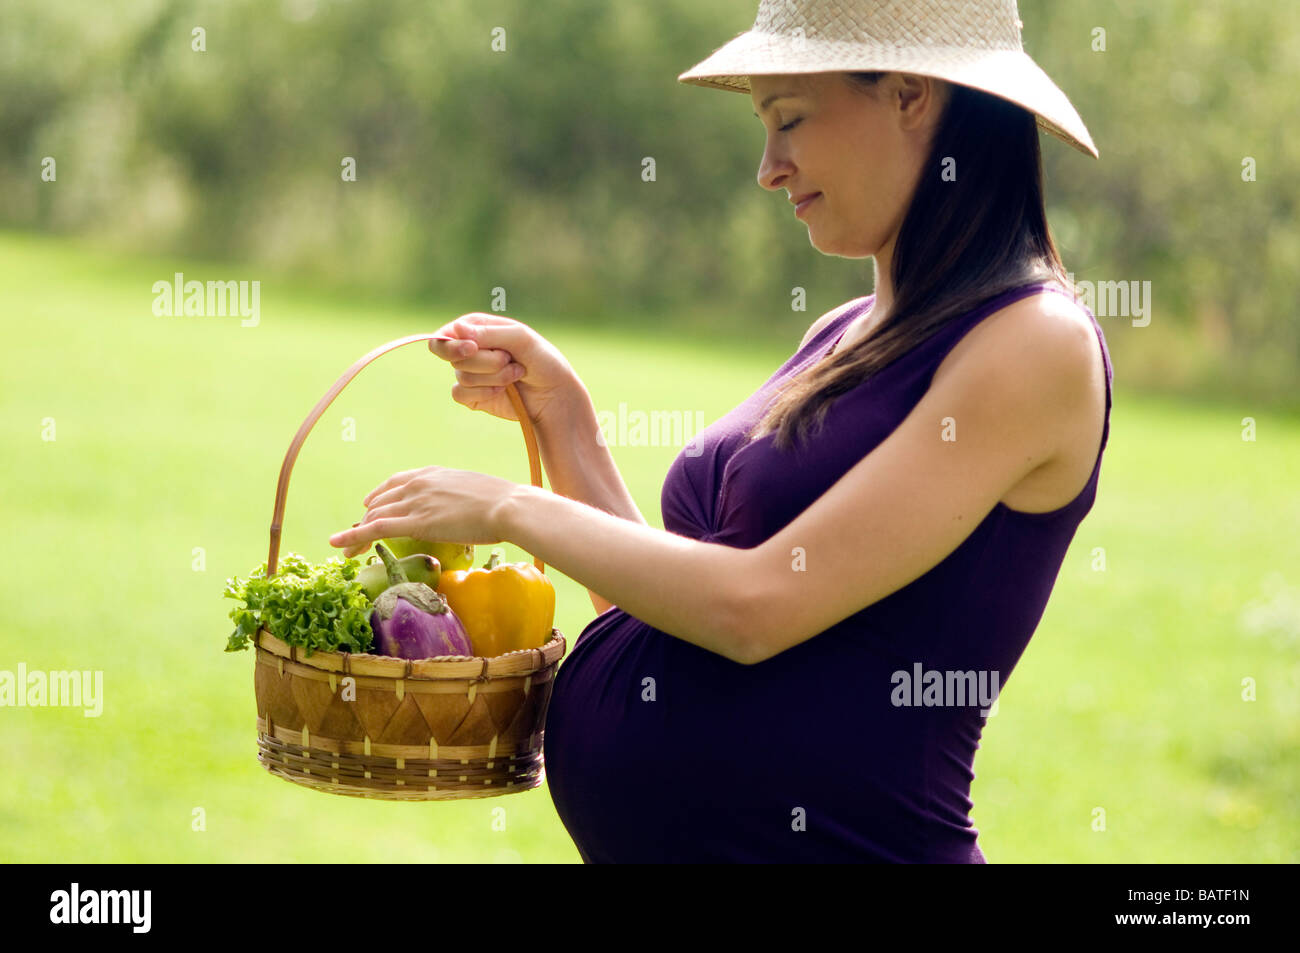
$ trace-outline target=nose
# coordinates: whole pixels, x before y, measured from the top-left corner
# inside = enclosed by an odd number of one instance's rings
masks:
[[[793,165],[785,155],[774,151],[772,140],[769,139],[760,162],[757,175],[757,181],[761,188],[773,191],[780,189],[793,172]]]

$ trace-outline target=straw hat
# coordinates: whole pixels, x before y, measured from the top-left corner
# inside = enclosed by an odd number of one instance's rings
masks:
[[[1040,128],[1095,158],[1099,154],[1080,116],[1065,95],[1023,50],[1016,0],[761,0],[752,30],[740,34],[677,78],[681,82],[750,94],[749,75],[854,71],[897,71],[931,76],[991,93],[1035,113]]]

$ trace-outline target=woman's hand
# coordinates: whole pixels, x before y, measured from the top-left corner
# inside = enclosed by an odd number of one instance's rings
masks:
[[[582,391],[582,383],[570,364],[551,343],[523,323],[501,315],[472,312],[438,329],[437,334],[455,337],[458,341],[429,341],[430,351],[451,364],[456,373],[457,382],[450,392],[453,400],[473,410],[483,411],[509,421],[518,421],[517,414],[505,391],[505,384],[513,382],[531,422],[537,427],[553,424],[562,429],[570,401]]]
[[[435,466],[395,473],[362,500],[367,509],[363,519],[353,527],[329,537],[330,546],[344,548],[344,556],[355,556],[368,550],[374,541],[386,538],[409,537],[425,541],[488,544],[505,542],[497,523],[500,506],[520,484],[485,474]]]

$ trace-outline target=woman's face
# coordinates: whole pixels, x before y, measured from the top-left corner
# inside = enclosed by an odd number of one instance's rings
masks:
[[[825,254],[848,258],[872,257],[889,243],[900,227],[928,151],[930,135],[946,101],[947,85],[937,80],[890,72],[863,92],[851,88],[846,73],[751,76],[753,107],[768,135],[757,178],[761,187],[771,190],[785,189],[794,201],[810,193],[821,193],[799,213],[814,247]]]

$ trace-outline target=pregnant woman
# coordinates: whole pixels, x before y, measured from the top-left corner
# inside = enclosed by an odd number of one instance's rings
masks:
[[[678,79],[748,94],[767,135],[757,183],[789,198],[815,249],[828,256],[875,259],[875,290],[816,319],[796,351],[755,393],[706,429],[673,461],[662,488],[663,531],[647,525],[601,439],[592,400],[570,363],[532,328],[502,316],[468,314],[440,330],[458,341],[430,343],[456,370],[455,401],[514,421],[504,385],[513,380],[533,423],[553,493],[472,472],[430,467],[395,474],[367,496],[365,520],[330,541],[353,555],[383,536],[516,544],[588,588],[597,612],[559,668],[544,738],[548,788],[585,862],[782,861],[985,862],[970,817],[974,757],[988,711],[1036,629],[1077,526],[1093,506],[1109,429],[1111,366],[1103,334],[1091,312],[1077,304],[1045,221],[1038,126],[1093,157],[1097,152],[1075,108],[1022,50],[1015,0],[762,1],[755,25]]]

